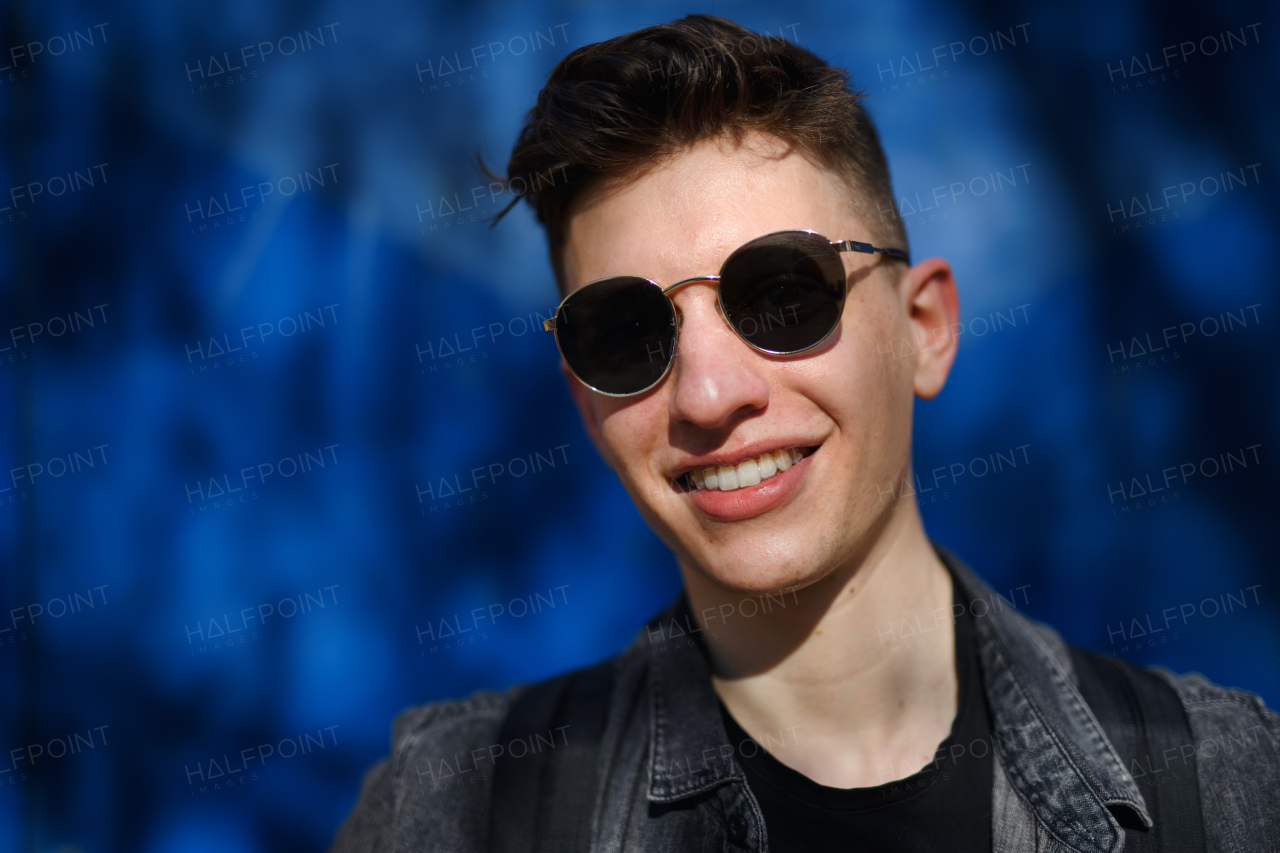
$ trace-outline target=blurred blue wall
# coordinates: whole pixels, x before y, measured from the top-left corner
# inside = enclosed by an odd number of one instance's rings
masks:
[[[679,587],[674,564],[595,453],[570,407],[550,338],[531,330],[557,301],[540,232],[524,207],[493,230],[486,223],[509,199],[488,189],[470,161],[477,150],[500,169],[542,79],[572,48],[709,7],[672,4],[431,4],[379,2],[178,4],[7,3],[1,14],[0,294],[0,850],[320,850],[353,803],[362,772],[387,750],[390,719],[404,706],[546,676],[614,653]],[[1263,4],[847,3],[719,2],[714,12],[794,40],[853,72],[881,129],[916,256],[945,255],[956,267],[965,324],[958,363],[943,395],[917,408],[915,457],[927,530],[1073,642],[1253,690],[1280,706],[1280,582],[1275,567],[1277,412],[1277,50]],[[478,630],[448,638],[442,620],[463,628],[476,608],[493,617]],[[492,475],[485,486],[455,495],[478,467]]]

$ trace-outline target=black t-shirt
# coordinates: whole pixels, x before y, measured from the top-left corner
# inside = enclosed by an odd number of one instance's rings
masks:
[[[813,851],[855,851],[859,853],[945,850],[949,853],[987,853],[991,850],[991,805],[993,777],[989,712],[982,687],[971,614],[957,605],[955,625],[959,703],[952,729],[929,764],[909,777],[874,787],[845,789],[824,786],[790,768],[757,746],[720,703],[728,736],[764,816],[770,850],[774,853],[809,853]],[[895,639],[896,643],[930,641],[931,633]],[[780,740],[765,738],[777,752],[789,742],[785,735]]]

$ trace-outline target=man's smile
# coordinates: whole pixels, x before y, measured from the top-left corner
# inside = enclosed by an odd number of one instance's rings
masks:
[[[703,515],[720,522],[742,521],[762,515],[791,501],[805,482],[815,454],[821,445],[792,445],[749,455],[740,451],[727,458],[716,459],[712,454],[709,460],[720,464],[702,465],[686,470],[684,474],[669,481],[677,492],[684,494],[691,505]]]
[[[806,456],[815,451],[818,447],[793,446],[741,457],[736,461],[726,461],[693,468],[674,480],[675,485],[682,491],[712,490],[731,491],[755,486],[781,472],[786,471]]]

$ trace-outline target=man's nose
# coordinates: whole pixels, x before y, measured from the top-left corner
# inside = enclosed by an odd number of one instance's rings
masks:
[[[769,398],[769,385],[761,369],[765,364],[765,358],[753,350],[734,333],[718,310],[715,281],[701,281],[686,285],[671,296],[682,318],[673,373],[674,389],[668,406],[673,421],[688,423],[706,430],[720,430],[767,406]]]

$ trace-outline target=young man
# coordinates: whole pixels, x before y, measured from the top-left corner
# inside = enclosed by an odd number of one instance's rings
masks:
[[[507,175],[523,183],[548,237],[552,265],[565,300],[551,322],[572,393],[592,439],[680,566],[685,592],[614,660],[552,682],[413,709],[396,720],[392,756],[372,770],[334,850],[938,850],[961,851],[1280,850],[1280,719],[1252,695],[1070,651],[1055,632],[1018,614],[956,558],[930,543],[913,500],[885,499],[881,483],[910,481],[913,398],[939,394],[956,353],[957,295],[949,265],[936,257],[911,264],[892,194],[879,139],[842,72],[782,39],[760,36],[720,18],[695,16],[578,49],[555,68],[514,149]],[[905,643],[882,627],[906,624],[930,641]]]

